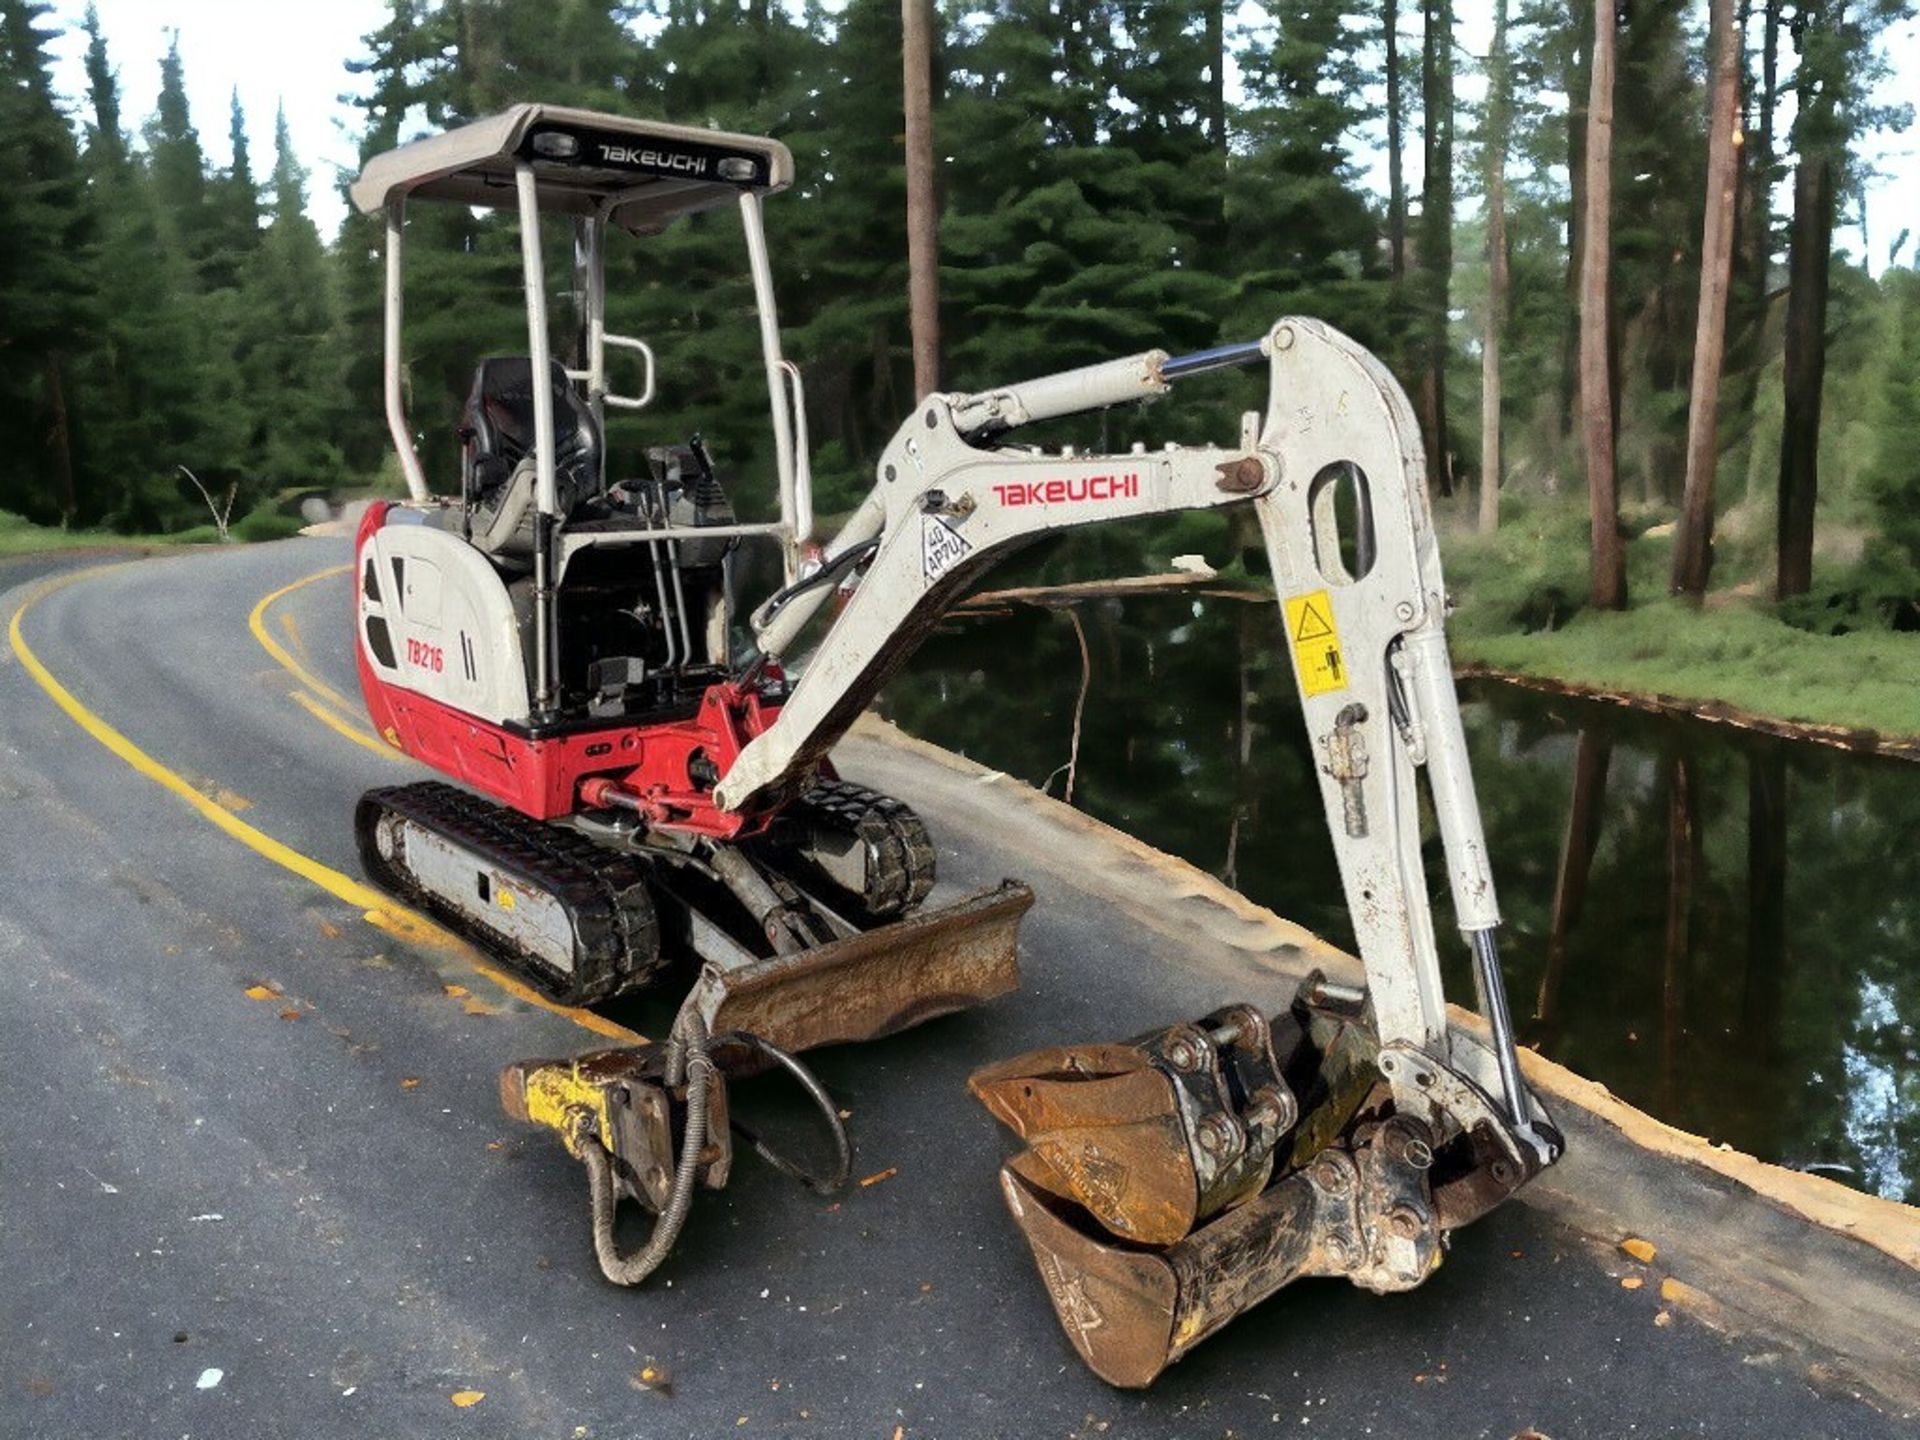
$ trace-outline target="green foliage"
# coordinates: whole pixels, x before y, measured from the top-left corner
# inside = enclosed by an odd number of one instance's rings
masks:
[[[1920,575],[1920,273],[1907,270],[1890,272],[1885,283],[1888,296],[1872,411],[1871,455],[1861,481],[1877,513],[1878,533],[1872,547],[1904,566],[1910,581]]]

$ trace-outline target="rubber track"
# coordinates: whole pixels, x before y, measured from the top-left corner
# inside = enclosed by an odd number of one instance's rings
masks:
[[[377,884],[428,909],[501,962],[565,1004],[589,1004],[650,985],[667,967],[660,954],[658,919],[647,887],[648,865],[641,857],[600,845],[570,829],[540,822],[444,783],[428,781],[366,792],[356,812],[356,834],[364,867]],[[375,844],[375,825],[382,811],[397,814],[488,858],[490,864],[557,898],[573,920],[576,970],[569,975],[518,948],[508,937],[433,894],[381,857]]]
[[[909,806],[897,799],[851,782],[824,779],[793,803],[788,813],[794,819],[855,835],[878,859],[862,901],[873,917],[891,919],[908,913],[925,900],[935,881],[935,850],[925,825]]]

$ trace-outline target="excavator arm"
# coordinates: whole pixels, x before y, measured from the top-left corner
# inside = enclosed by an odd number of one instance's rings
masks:
[[[1509,1120],[1524,1131],[1532,1119],[1513,1053],[1493,939],[1500,919],[1443,631],[1447,605],[1416,423],[1401,388],[1370,353],[1321,321],[1288,317],[1258,342],[1176,362],[1156,351],[979,395],[931,395],[896,433],[880,460],[878,482],[807,579],[767,603],[754,617],[762,654],[782,659],[852,560],[865,565],[857,590],[808,659],[775,723],[747,745],[714,791],[723,809],[753,808],[808,773],[980,574],[1020,542],[1053,530],[1250,502],[1260,521],[1319,772],[1319,781],[1380,1039],[1445,1058],[1451,1043],[1420,845],[1417,773],[1424,768],[1444,847],[1455,915],[1472,952],[1495,1047],[1463,1058],[1470,1076],[1503,1099]],[[1194,371],[1263,360],[1271,375],[1265,419],[1248,414],[1237,446],[1177,446],[1119,454],[1050,453],[993,441],[1017,425],[1157,396]],[[1422,1100],[1409,1078],[1399,1099],[1416,1110]]]

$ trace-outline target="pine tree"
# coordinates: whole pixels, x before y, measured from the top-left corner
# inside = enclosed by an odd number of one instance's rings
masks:
[[[150,172],[161,213],[174,238],[199,272],[214,244],[212,213],[207,204],[207,181],[205,156],[191,119],[184,83],[184,69],[177,30],[170,38],[168,51],[161,61],[161,86],[154,115],[144,127]]]
[[[210,291],[236,288],[240,284],[248,260],[260,243],[260,208],[258,191],[252,175],[244,113],[236,88],[231,98],[230,121],[231,166],[225,173],[214,178],[206,201],[214,208],[207,225],[209,250],[201,272]]]
[[[277,116],[268,226],[249,264],[238,331],[242,388],[251,425],[246,441],[246,482],[241,499],[246,503],[291,486],[325,486],[340,475],[343,460],[332,435],[342,396],[327,257],[317,230],[306,214],[306,174],[293,151],[283,106]]]
[[[74,136],[52,93],[46,47],[50,35],[37,24],[51,9],[36,0],[0,0],[0,158],[0,358],[0,440],[10,461],[0,469],[0,506],[37,519],[71,522],[81,515],[82,499],[73,438],[70,371],[74,350],[89,321],[88,273],[93,229]]]

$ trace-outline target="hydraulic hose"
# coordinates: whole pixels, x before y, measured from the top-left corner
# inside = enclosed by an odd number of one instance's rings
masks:
[[[596,1137],[586,1137],[579,1149],[588,1172],[594,1245],[598,1263],[608,1280],[626,1287],[640,1284],[658,1268],[677,1241],[690,1207],[706,1139],[707,1097],[715,1072],[700,1019],[690,1009],[681,1015],[669,1043],[677,1051],[669,1056],[669,1084],[675,1071],[684,1066],[687,1084],[685,1128],[670,1195],[645,1245],[632,1256],[621,1255],[614,1229],[618,1198],[613,1179],[611,1157]]]
[[[709,1044],[710,1051],[731,1044],[751,1049],[780,1065],[797,1081],[823,1115],[835,1147],[835,1168],[828,1176],[817,1175],[766,1145],[754,1131],[737,1121],[732,1121],[731,1129],[747,1141],[764,1161],[818,1194],[831,1194],[844,1185],[850,1174],[852,1158],[850,1142],[834,1100],[816,1076],[795,1055],[750,1032],[736,1031],[717,1036]]]
[[[670,1088],[686,1083],[686,1121],[669,1196],[645,1244],[632,1255],[622,1255],[614,1230],[618,1201],[611,1157],[596,1135],[581,1135],[578,1149],[588,1173],[594,1249],[605,1278],[622,1286],[639,1285],[659,1267],[676,1243],[689,1212],[707,1136],[708,1095],[718,1073],[712,1053],[731,1045],[753,1050],[788,1071],[824,1115],[836,1150],[834,1170],[818,1176],[765,1144],[753,1131],[737,1123],[732,1126],[767,1163],[819,1194],[833,1193],[847,1181],[852,1161],[850,1141],[830,1093],[797,1057],[758,1035],[738,1030],[709,1038],[699,1017],[690,1007],[678,1018],[668,1041],[666,1081]]]

